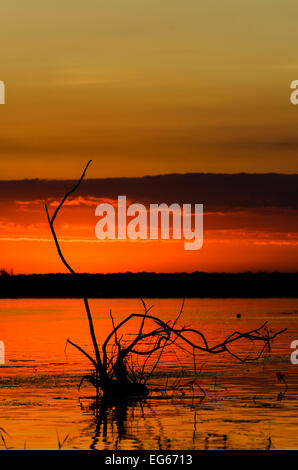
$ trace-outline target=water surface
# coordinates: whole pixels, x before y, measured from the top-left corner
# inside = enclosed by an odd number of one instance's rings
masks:
[[[78,391],[78,385],[82,376],[90,371],[88,360],[69,345],[65,351],[66,338],[70,339],[92,354],[88,328],[82,301],[71,299],[33,299],[29,300],[0,300],[0,339],[6,346],[5,364],[0,367],[0,425],[8,434],[5,438],[6,446],[18,449],[56,449],[65,436],[69,436],[63,447],[69,449],[291,449],[298,449],[297,399],[298,395],[297,366],[290,363],[291,341],[298,339],[298,299],[196,299],[186,300],[180,324],[191,325],[204,333],[211,345],[219,342],[234,331],[248,331],[268,321],[272,331],[287,328],[287,332],[276,338],[271,352],[258,361],[241,364],[228,354],[217,356],[202,354],[197,355],[195,373],[192,352],[170,347],[154,372],[150,383],[151,395],[141,402],[94,405],[94,389],[87,383]],[[111,308],[116,323],[132,312],[142,313],[142,303],[136,299],[102,299],[89,301],[93,312],[98,342],[102,343],[111,328],[109,313]],[[155,304],[151,312],[164,320],[174,319],[179,311],[181,302],[175,299],[151,299],[147,305]],[[258,353],[258,348],[247,341],[242,341],[232,350],[243,358],[249,353],[251,358]],[[124,338],[138,330],[136,320],[131,327],[124,331]],[[278,373],[283,373],[286,385],[278,381]],[[201,387],[206,395],[203,401]]]

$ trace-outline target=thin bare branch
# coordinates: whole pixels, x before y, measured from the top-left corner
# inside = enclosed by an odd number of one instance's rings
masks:
[[[87,170],[92,160],[89,160],[80,178],[76,184],[64,195],[61,201],[58,205],[51,218],[48,209],[47,204],[45,204],[45,208],[49,225],[51,230],[58,254],[61,260],[65,266],[71,274],[76,275],[76,272],[70,265],[66,260],[62,252],[54,227],[54,222],[60,210],[67,199],[71,194],[75,192],[80,185],[83,180]],[[97,366],[103,371],[102,363],[94,329],[92,316],[91,313],[87,297],[85,295],[83,298],[84,304],[88,319],[90,332],[95,353],[96,358]]]
[[[75,347],[77,349],[89,359],[95,367],[96,368],[97,368],[97,364],[95,360],[82,348],[73,342],[71,340],[67,339],[66,343],[68,343]]]

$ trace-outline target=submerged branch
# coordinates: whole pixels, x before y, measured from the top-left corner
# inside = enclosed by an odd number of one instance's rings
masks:
[[[103,349],[106,350],[107,345],[111,339],[119,329],[133,318],[142,318],[142,330],[144,325],[145,320],[151,320],[158,325],[158,328],[151,331],[145,334],[138,334],[128,347],[122,349],[121,352],[123,357],[131,352],[138,355],[149,355],[158,350],[163,349],[168,345],[173,344],[178,338],[184,342],[192,348],[193,354],[195,350],[215,354],[227,352],[241,362],[246,362],[249,360],[256,360],[260,358],[266,347],[270,350],[270,342],[279,335],[286,331],[286,328],[274,333],[270,335],[267,326],[267,322],[255,329],[242,333],[238,331],[232,333],[223,341],[211,347],[208,345],[208,341],[203,333],[193,328],[181,327],[183,328],[175,328],[176,319],[171,327],[170,322],[165,323],[159,318],[145,312],[145,314],[140,314],[134,313],[129,315],[116,326],[113,329],[104,342]],[[247,339],[251,341],[262,341],[264,345],[257,357],[253,359],[249,358],[241,358],[231,351],[227,346],[241,339]],[[146,338],[153,338],[158,336],[157,344],[152,348],[148,350],[138,350],[133,348],[139,343]],[[199,336],[202,340],[203,344],[199,345],[185,336],[186,333],[191,333]],[[171,335],[175,335],[175,339],[171,340]]]
[[[285,331],[285,329],[270,334],[266,322],[258,328],[245,332],[234,331],[222,341],[210,347],[205,335],[200,331],[194,328],[185,326],[176,326],[182,315],[184,304],[184,299],[175,321],[163,321],[159,317],[149,314],[152,306],[148,308],[143,298],[141,300],[144,310],[142,314],[134,313],[130,314],[116,325],[111,310],[110,315],[112,323],[112,330],[105,339],[100,352],[96,337],[88,299],[84,293],[82,296],[88,321],[91,338],[95,355],[95,359],[83,349],[67,338],[67,342],[81,352],[91,363],[95,370],[93,374],[85,375],[82,379],[81,384],[86,379],[96,387],[98,393],[99,387],[107,396],[139,395],[146,396],[149,392],[146,384],[158,365],[166,348],[173,346],[189,353],[188,346],[192,353],[195,377],[197,377],[196,352],[200,352],[214,354],[227,353],[242,363],[252,360],[258,360],[266,349],[270,352],[272,340]],[[45,208],[48,221],[58,254],[66,269],[74,276],[78,274],[67,261],[61,249],[54,225],[56,218],[69,196],[75,192],[82,182],[92,160],[89,160],[80,178],[76,183],[62,198],[51,217],[46,203]],[[252,342],[261,342],[262,346],[260,351],[254,359],[248,357],[242,358],[232,351],[229,347],[242,338]],[[120,329],[134,319],[140,319],[140,324],[134,338],[129,341],[124,341]],[[157,352],[157,357],[149,373],[145,373],[146,363]],[[139,368],[138,357],[144,357],[140,375],[136,372]],[[133,356],[136,361],[136,367],[128,365]],[[145,330],[149,320],[152,324],[150,329]],[[193,380],[192,386],[197,383]]]

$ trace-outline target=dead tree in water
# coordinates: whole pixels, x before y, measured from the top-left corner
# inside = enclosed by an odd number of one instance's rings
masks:
[[[98,394],[100,389],[106,397],[135,396],[146,396],[149,392],[146,384],[157,366],[166,347],[180,343],[189,348],[192,352],[195,368],[196,351],[214,354],[227,353],[241,362],[259,359],[265,350],[270,351],[272,340],[278,335],[285,331],[285,329],[271,334],[267,327],[267,322],[258,328],[244,333],[236,331],[231,334],[223,341],[210,347],[204,334],[196,329],[188,327],[176,327],[182,313],[184,301],[178,316],[174,321],[165,322],[149,313],[150,309],[141,298],[144,309],[144,314],[134,313],[128,316],[116,326],[111,312],[110,312],[113,328],[100,349],[96,339],[92,316],[87,296],[83,295],[83,300],[88,320],[90,333],[94,350],[94,356],[92,356],[68,338],[66,342],[72,345],[88,358],[94,369],[94,373],[83,377],[81,383],[86,379],[96,388]],[[66,193],[51,217],[46,203],[45,208],[51,232],[60,258],[67,269],[73,276],[78,275],[66,260],[61,250],[54,226],[55,219],[63,205],[70,195],[75,192],[83,180],[91,161],[91,159],[86,166],[80,178],[73,188]],[[231,351],[230,345],[243,338],[253,342],[259,342],[261,346],[260,351],[255,358],[242,358]],[[132,341],[124,342],[122,337],[119,338],[120,329],[134,319],[140,319],[140,326]],[[141,373],[138,377],[132,367],[129,371],[128,358],[132,356],[140,356],[144,357]],[[151,369],[150,373],[145,374],[145,366],[153,353],[157,353],[157,359]],[[151,327],[149,331],[144,328],[150,323]]]

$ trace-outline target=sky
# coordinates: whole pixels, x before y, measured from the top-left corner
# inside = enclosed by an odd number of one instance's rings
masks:
[[[135,0],[86,1],[66,0],[47,2],[11,0],[1,7],[0,26],[0,79],[6,83],[6,104],[0,106],[0,186],[8,191],[0,191],[1,265],[16,272],[55,272],[63,270],[50,242],[41,201],[47,197],[44,190],[32,197],[30,186],[18,195],[16,181],[27,179],[56,181],[78,178],[87,159],[93,159],[86,178],[96,179],[117,178],[137,178],[142,186],[144,175],[158,175],[196,173],[237,174],[244,172],[254,174],[298,174],[298,108],[290,102],[290,83],[298,77],[297,44],[297,25],[298,3],[293,0],[225,0],[219,1]],[[94,212],[96,204],[84,201],[66,209],[67,225],[62,227],[61,236],[70,237],[65,248],[80,270],[107,272],[132,270],[191,271],[296,270],[297,249],[295,220],[297,205],[286,202],[286,208],[276,199],[273,206],[256,207],[251,200],[249,207],[235,208],[235,204],[219,209],[223,194],[217,194],[217,182],[211,178],[209,193],[194,193],[199,202],[204,199],[205,214],[204,248],[195,253],[186,253],[177,246],[178,242],[152,242],[103,243],[94,239]],[[156,191],[149,196],[161,199],[160,182],[156,179]],[[287,185],[279,179],[279,194],[282,201]],[[141,201],[143,194],[140,190],[133,195]],[[62,185],[56,195],[49,194],[49,198],[63,194]],[[251,180],[247,192],[256,182]],[[100,197],[107,198],[106,189]],[[270,186],[269,199],[274,192]],[[187,189],[189,181],[181,185]],[[236,187],[234,199],[239,195]]]
[[[64,255],[74,269],[79,272],[122,272],[155,271],[159,272],[204,271],[236,272],[243,271],[296,271],[298,247],[298,175],[266,174],[205,174],[193,173],[127,178],[86,179],[65,204],[55,222],[55,227]],[[15,273],[50,272],[66,272],[58,256],[47,221],[44,204],[47,200],[50,214],[54,212],[63,194],[74,186],[75,180],[37,180],[0,181],[0,209],[2,216],[0,222],[1,236],[0,240],[2,269],[13,269]],[[175,240],[172,235],[172,218],[170,218],[170,236],[168,240],[117,240],[117,203],[119,195],[126,195],[128,208],[133,203],[143,204],[147,211],[147,228],[151,214],[149,210],[151,204],[178,204],[182,208],[183,204],[190,204],[193,212],[196,204],[203,204],[203,246],[200,250],[185,251],[185,239]],[[115,208],[116,240],[99,240],[95,234],[95,227],[100,219],[95,213],[96,206],[107,202]],[[127,222],[131,221],[133,217],[127,217]]]

